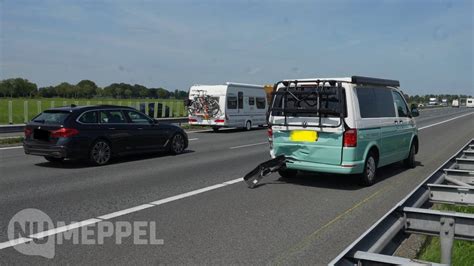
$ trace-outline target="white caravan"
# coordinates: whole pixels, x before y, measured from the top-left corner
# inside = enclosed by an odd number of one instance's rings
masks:
[[[474,98],[467,98],[466,103],[466,107],[474,107]]]
[[[267,100],[266,94],[263,86],[259,85],[244,84],[227,82],[225,85],[194,85],[189,90],[188,106],[189,124],[194,125],[210,126],[216,131],[222,127],[235,127],[242,128],[249,130],[254,126],[263,126],[266,122]]]

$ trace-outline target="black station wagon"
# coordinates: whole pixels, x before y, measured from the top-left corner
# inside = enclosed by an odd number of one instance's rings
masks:
[[[140,153],[160,151],[168,151],[173,154],[180,154],[187,148],[188,144],[187,134],[180,127],[169,124],[160,123],[133,108],[129,107],[107,105],[95,106],[73,106],[67,107],[54,108],[45,111],[34,118],[24,127],[25,139],[23,145],[26,154],[42,156],[50,162],[60,162],[66,159],[82,159],[87,160],[97,165],[107,164],[113,156],[134,153]]]

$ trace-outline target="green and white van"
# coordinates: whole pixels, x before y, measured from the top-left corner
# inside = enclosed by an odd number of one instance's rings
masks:
[[[270,151],[272,158],[283,155],[286,161],[286,167],[279,170],[280,175],[288,178],[296,175],[298,171],[304,171],[343,174],[358,174],[363,185],[372,185],[375,181],[377,168],[403,160],[408,168],[415,167],[415,155],[418,151],[418,132],[414,118],[419,115],[415,105],[409,108],[399,87],[399,81],[355,76],[345,78],[286,80],[276,83],[274,87],[273,100],[268,112]]]

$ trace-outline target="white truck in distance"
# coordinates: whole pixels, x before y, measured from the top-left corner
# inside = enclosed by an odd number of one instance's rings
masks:
[[[454,99],[452,102],[452,105],[450,106],[455,107],[459,107],[459,100],[458,99]]]
[[[434,98],[429,98],[429,102],[428,104],[429,106],[433,106],[438,105],[438,101],[437,98],[433,97]]]
[[[474,107],[474,98],[467,98],[466,101],[466,107],[472,107],[470,108]]]
[[[267,100],[266,94],[263,86],[257,85],[227,82],[225,85],[194,85],[189,89],[188,108],[188,120],[190,125],[211,126],[215,132],[220,128],[225,127],[235,127],[242,128],[249,130],[254,126],[263,126],[266,122]]]

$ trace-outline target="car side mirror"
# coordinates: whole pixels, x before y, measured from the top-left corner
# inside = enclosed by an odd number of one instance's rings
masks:
[[[416,105],[414,104],[412,104],[411,107],[411,113],[413,117],[418,117],[419,115],[419,111]]]

